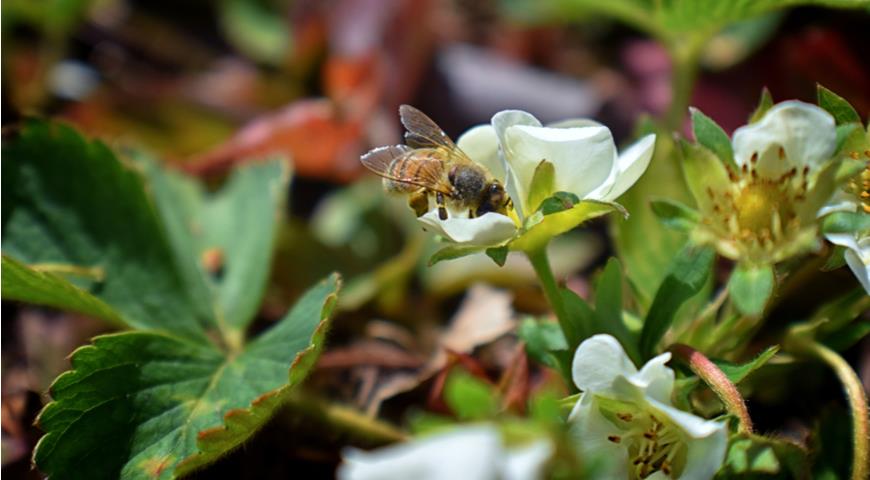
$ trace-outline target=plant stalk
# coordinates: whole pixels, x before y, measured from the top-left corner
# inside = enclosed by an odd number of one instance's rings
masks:
[[[753,425],[743,398],[734,384],[719,368],[702,353],[684,344],[674,344],[669,348],[673,353],[686,362],[692,371],[708,385],[724,404],[728,412],[736,416],[739,422],[739,431],[746,433],[753,434]]]
[[[870,419],[868,409],[868,400],[861,381],[855,372],[850,366],[837,352],[814,340],[793,336],[786,345],[800,353],[816,358],[824,362],[834,371],[844,388],[853,420],[853,445],[852,480],[867,480],[870,476]]]
[[[355,409],[346,406],[334,404],[306,393],[297,391],[290,395],[285,407],[288,414],[294,417],[302,415],[305,419],[329,427],[332,431],[358,439],[366,446],[378,446],[407,440],[407,435],[396,427],[390,424],[364,414]]]
[[[561,329],[570,348],[574,346],[573,343],[581,337],[580,333],[569,317],[566,310],[563,298],[555,278],[552,272],[546,251],[546,245],[535,250],[525,252],[534,269],[538,277],[545,295],[558,320]]]

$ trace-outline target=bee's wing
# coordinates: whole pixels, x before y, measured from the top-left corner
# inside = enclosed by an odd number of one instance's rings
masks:
[[[414,148],[431,148],[444,147],[452,150],[457,148],[455,144],[432,119],[419,110],[409,105],[401,105],[399,110],[401,121],[406,130],[405,136],[406,144]]]
[[[443,172],[445,162],[440,158],[443,154],[442,149],[413,149],[405,145],[395,145],[376,148],[360,157],[361,163],[375,174],[393,181],[414,185],[449,195],[452,191],[450,184],[445,184]],[[399,172],[390,172],[391,167],[394,161],[405,162],[408,168],[404,168]],[[406,157],[412,155],[420,156],[412,162]]]

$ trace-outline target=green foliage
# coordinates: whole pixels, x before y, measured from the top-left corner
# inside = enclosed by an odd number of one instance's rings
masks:
[[[431,267],[443,261],[452,260],[485,251],[483,247],[473,246],[449,245],[436,251],[429,259],[428,266]]]
[[[498,402],[494,390],[489,384],[462,371],[453,371],[448,378],[444,390],[444,400],[453,413],[461,420],[481,420],[490,418],[498,412]]]
[[[821,228],[822,232],[828,234],[851,233],[859,233],[870,229],[870,215],[863,212],[835,212],[828,215],[823,219]]]
[[[542,202],[553,194],[555,187],[555,169],[552,163],[542,159],[535,169],[530,186],[527,204],[531,212],[537,211]]]
[[[640,351],[643,358],[649,358],[653,356],[658,343],[672,323],[679,308],[690,298],[701,291],[709,276],[712,269],[715,252],[712,248],[687,245],[674,259],[667,275],[657,291],[652,304],[645,318],[640,338]]]
[[[49,306],[60,309],[67,310],[102,319],[114,324],[124,325],[118,313],[105,303],[87,291],[76,286],[57,274],[37,270],[3,254],[2,259],[2,286],[3,298],[18,301]]]
[[[760,353],[752,360],[743,364],[735,364],[724,361],[714,361],[719,368],[728,378],[733,384],[738,384],[747,378],[749,375],[763,366],[774,357],[779,350],[779,346],[771,346]]]
[[[499,247],[487,248],[485,252],[497,265],[502,266],[505,264],[509,250],[507,246],[503,246]]]
[[[844,99],[832,91],[821,85],[817,85],[817,95],[818,105],[832,115],[838,125],[853,123],[861,124],[862,122],[860,117],[856,110]]]
[[[748,316],[756,317],[761,315],[774,289],[775,283],[775,276],[772,265],[755,266],[738,264],[732,273],[728,283],[728,289],[731,300],[740,312]]]
[[[774,104],[772,97],[769,90],[765,87],[762,91],[758,104],[756,108],[750,116],[748,123],[754,123],[761,119],[763,116]]]
[[[291,33],[288,28],[288,23],[276,12],[272,12],[261,2],[254,0],[223,0],[220,5],[220,25],[230,43],[243,54],[257,61],[273,65],[279,65],[288,58],[291,48]]]
[[[557,210],[545,215],[541,211],[526,220],[525,230],[509,244],[510,249],[528,252],[543,248],[552,238],[568,231],[585,222],[615,211],[624,212],[622,207],[614,203],[586,200],[570,205],[567,209]],[[564,199],[558,199],[559,204],[564,204]],[[546,199],[544,203],[545,207],[550,199]]]
[[[700,214],[696,211],[678,202],[665,199],[651,201],[651,207],[653,212],[664,225],[674,230],[684,232],[691,232],[700,220]]]
[[[731,437],[724,465],[715,478],[720,479],[740,479],[771,478],[782,479],[801,478],[807,470],[808,464],[808,453],[798,445],[785,440],[750,434],[742,434]]]
[[[519,338],[525,342],[526,351],[531,358],[537,362],[570,374],[570,356],[573,352],[568,352],[568,345],[561,329],[557,323],[536,320],[532,318],[526,318],[520,324],[517,331]],[[561,360],[565,356],[569,357],[567,365]]]
[[[46,433],[34,452],[35,465],[53,478],[170,478],[191,472],[235,448],[266,422],[313,366],[321,348],[340,283],[335,274],[308,291],[282,320],[255,339],[244,343],[243,331],[256,313],[271,258],[274,224],[282,208],[287,176],[279,162],[250,166],[235,174],[222,192],[207,198],[199,184],[145,165],[153,182],[148,190],[138,173],[126,168],[103,144],[87,142],[71,129],[42,122],[30,122],[14,140],[4,145],[3,180],[4,254],[2,275],[4,297],[69,309],[116,321],[135,330],[102,336],[72,354],[72,370],[61,375],[51,386],[52,400],[39,415],[38,424]],[[211,246],[223,249],[221,275],[201,268],[198,255]],[[146,191],[152,192],[157,206],[152,205]],[[59,272],[85,275],[61,277]]]
[[[730,139],[723,129],[713,120],[694,107],[690,108],[693,132],[698,143],[704,146],[716,154],[720,160],[730,165],[734,165],[733,151]]]

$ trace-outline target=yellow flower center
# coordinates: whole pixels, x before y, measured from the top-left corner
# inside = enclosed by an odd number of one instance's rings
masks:
[[[685,442],[679,429],[668,422],[664,421],[649,413],[638,410],[615,413],[608,417],[621,433],[607,436],[608,441],[624,446],[628,450],[629,472],[629,479],[634,480],[643,479],[659,471],[668,476],[674,478],[678,477],[685,465],[687,449]]]
[[[760,235],[767,229],[769,235],[774,216],[778,215],[780,219],[793,217],[794,213],[790,203],[789,193],[787,189],[783,189],[781,184],[765,180],[748,182],[735,198],[734,203],[738,223],[742,231],[747,230],[756,235]]]
[[[850,180],[846,185],[846,191],[851,194],[855,195],[858,199],[865,213],[870,213],[870,160],[867,159],[864,170],[858,175]],[[854,159],[859,159],[860,155],[856,152],[852,152],[850,156]],[[864,156],[868,159],[870,159],[870,150],[864,150]]]

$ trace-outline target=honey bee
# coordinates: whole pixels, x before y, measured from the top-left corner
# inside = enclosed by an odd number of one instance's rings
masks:
[[[417,109],[408,105],[402,105],[399,110],[401,121],[405,128],[405,145],[386,146],[373,149],[361,157],[361,163],[370,170],[383,178],[384,188],[389,192],[409,195],[409,205],[419,218],[428,211],[430,197],[434,196],[440,220],[448,219],[447,205],[459,210],[468,209],[469,218],[477,217],[489,212],[505,213],[510,201],[502,185],[487,169],[471,160],[442,130],[434,121]]]

